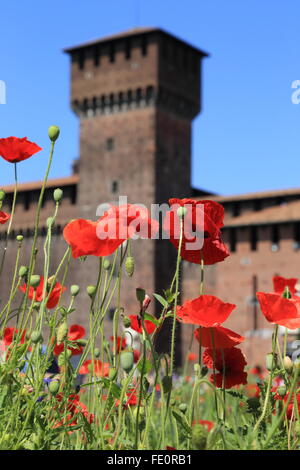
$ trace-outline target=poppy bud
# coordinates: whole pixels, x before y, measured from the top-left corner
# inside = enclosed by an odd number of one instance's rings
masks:
[[[291,373],[293,369],[293,363],[290,357],[289,356],[285,356],[283,360],[283,364],[285,369],[288,373]]]
[[[123,321],[123,324],[125,328],[130,328],[131,326],[131,321],[129,317],[125,316],[122,317]]]
[[[4,190],[1,189],[0,192],[0,201],[3,201],[5,197],[6,194]]]
[[[110,368],[109,371],[109,379],[112,381],[114,381],[117,376],[117,369],[115,368]]]
[[[75,297],[79,293],[80,289],[81,288],[77,285],[72,285],[70,289],[71,295]]]
[[[121,352],[120,357],[120,364],[123,370],[127,373],[128,373],[132,370],[134,363],[134,355],[132,350],[125,350]]]
[[[37,331],[33,331],[31,334],[30,338],[32,343],[36,344],[43,341],[43,336],[42,338],[41,332]]]
[[[142,288],[137,288],[136,291],[136,296],[138,301],[142,304],[145,298],[146,293],[144,289]]]
[[[183,218],[187,213],[187,209],[184,207],[179,207],[177,211],[177,214],[179,218]]]
[[[59,345],[66,339],[68,331],[68,326],[66,320],[64,320],[59,326],[57,330],[57,335],[56,333],[57,340],[57,344]]]
[[[286,385],[282,385],[277,388],[277,393],[280,395],[278,396],[284,397],[286,394],[287,390]]]
[[[96,292],[96,286],[92,285],[88,285],[90,286],[87,286],[86,290],[88,294],[91,297],[89,298],[93,298],[95,296]]]
[[[125,269],[126,273],[130,278],[133,275],[134,271],[134,258],[132,256],[128,256],[126,259],[125,264]]]
[[[206,428],[200,424],[195,424],[192,429],[192,446],[193,450],[204,450],[206,447],[207,442],[208,432]]]
[[[63,197],[63,193],[62,189],[58,188],[56,189],[55,189],[53,193],[54,201],[58,203],[60,202]]]
[[[59,381],[55,380],[54,380],[49,383],[49,390],[52,395],[56,395],[58,393],[60,385]]]
[[[188,408],[187,404],[186,403],[182,403],[179,405],[179,409],[182,413],[186,413],[186,412]]]
[[[35,288],[39,286],[40,282],[40,276],[38,275],[32,275],[30,278],[30,286],[34,287]]]
[[[172,387],[172,377],[170,376],[164,376],[162,380],[163,392],[165,393],[169,393],[171,391]]]
[[[145,295],[145,296],[142,307],[144,312],[146,311],[151,301],[151,298],[147,295]]]
[[[68,360],[72,355],[72,351],[68,349],[67,348],[66,354],[64,350],[58,357],[58,364],[60,367],[65,365]]]
[[[19,277],[23,278],[24,277],[27,275],[28,271],[28,267],[26,266],[21,266],[19,270]]]
[[[266,367],[268,371],[271,371],[277,367],[277,354],[275,353],[268,353],[266,356]]]
[[[100,349],[99,348],[95,348],[94,351],[94,355],[96,358],[100,358],[99,357],[101,353]]]
[[[105,270],[109,270],[111,265],[110,260],[106,259],[105,259],[103,263],[103,267]]]
[[[195,363],[194,366],[194,372],[197,373],[200,371],[200,365],[197,363]]]
[[[17,235],[16,240],[19,242],[23,241],[23,237],[24,239],[23,235]]]
[[[59,136],[60,132],[60,131],[59,127],[55,126],[50,126],[48,129],[48,135],[51,141],[54,142],[56,141]]]

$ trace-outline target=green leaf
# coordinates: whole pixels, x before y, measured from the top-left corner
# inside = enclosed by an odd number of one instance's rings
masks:
[[[161,296],[162,295],[156,294],[154,293],[153,295],[160,304],[163,305],[164,308],[167,308],[169,304],[168,305],[168,301]]]
[[[144,313],[144,319],[151,322],[158,327],[159,325],[159,320],[154,317],[151,315],[147,313]]]
[[[191,432],[191,428],[188,423],[185,417],[181,414],[180,414],[174,410],[172,410],[172,413],[177,422],[181,425],[186,432],[190,434]]]
[[[146,359],[144,363],[144,368],[143,365],[143,361],[141,361],[139,362],[137,367],[140,372],[141,373],[142,373],[142,369],[144,370],[144,374],[146,374],[150,372],[152,368],[152,364],[150,360]]]

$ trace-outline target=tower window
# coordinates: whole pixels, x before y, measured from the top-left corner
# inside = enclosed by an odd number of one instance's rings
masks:
[[[110,62],[113,62],[111,63],[115,62],[115,47],[114,43],[111,43],[110,46],[109,54]]]
[[[78,59],[79,68],[80,70],[84,69],[85,59],[85,51],[83,50],[82,49],[79,53],[79,61]]]
[[[147,36],[143,36],[142,39],[142,44],[141,48],[142,52],[142,55],[145,56],[147,55],[148,41],[148,40]]]
[[[230,231],[230,250],[231,252],[235,252],[236,250],[236,241],[237,243],[236,234],[236,230],[235,228],[231,228]]]
[[[95,46],[94,49],[93,53],[94,55],[94,66],[98,67],[100,63],[100,51],[98,46]]]
[[[117,193],[119,188],[119,184],[117,180],[113,180],[111,185],[111,189],[112,193]]]
[[[131,57],[131,43],[130,39],[127,39],[125,43],[125,57],[126,59],[130,59]]]
[[[293,249],[296,251],[300,249],[300,223],[298,222],[294,224],[294,234]]]
[[[251,249],[252,251],[256,251],[257,247],[257,227],[251,227],[250,235],[250,239]]]
[[[114,149],[114,139],[112,138],[108,138],[106,141],[106,150],[111,151]]]
[[[236,217],[240,215],[240,204],[237,202],[236,201],[233,205],[232,212],[233,217]]]
[[[257,198],[254,202],[254,211],[260,211],[262,206],[262,201],[258,199]]]
[[[279,226],[277,225],[273,225],[271,228],[271,251],[275,252],[279,250]]]

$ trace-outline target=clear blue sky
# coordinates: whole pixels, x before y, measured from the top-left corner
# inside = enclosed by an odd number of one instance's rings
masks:
[[[78,156],[78,121],[69,108],[69,57],[63,53],[61,48],[137,26],[159,26],[210,53],[211,57],[205,60],[203,72],[203,111],[193,124],[193,185],[224,194],[239,193],[259,190],[276,189],[300,186],[300,163],[299,140],[300,105],[291,104],[292,82],[300,78],[299,28],[300,6],[299,1],[223,0],[206,1],[196,0],[139,0],[140,8],[137,12],[138,0],[71,0],[52,0],[48,2],[37,0],[2,2],[0,40],[1,56],[0,79],[5,81],[7,86],[7,105],[0,105],[1,138],[11,135],[21,137],[26,136],[43,147],[44,151],[19,165],[20,181],[41,180],[45,169],[49,146],[47,136],[48,125],[57,124],[62,128],[50,177],[69,176],[72,159]],[[0,165],[0,185],[12,182],[13,166],[1,160]]]

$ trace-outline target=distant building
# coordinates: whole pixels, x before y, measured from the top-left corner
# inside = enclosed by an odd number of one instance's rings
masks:
[[[231,256],[221,263],[205,269],[205,291],[238,305],[227,325],[247,337],[243,347],[250,361],[260,363],[264,353],[270,349],[271,326],[265,322],[255,300],[255,290],[272,291],[272,275],[277,274],[289,277],[297,277],[300,258],[300,189],[228,196],[224,197],[191,188],[191,122],[201,109],[201,63],[207,54],[158,28],[141,28],[65,49],[71,59],[71,107],[80,119],[80,158],[75,163],[70,177],[48,181],[41,221],[37,267],[43,254],[41,248],[46,232],[46,219],[53,213],[54,203],[52,197],[53,188],[60,187],[65,191],[53,236],[55,249],[50,263],[55,268],[67,246],[61,235],[63,227],[70,219],[81,217],[96,220],[96,210],[99,204],[118,200],[118,195],[126,195],[129,202],[147,204],[167,202],[170,197],[193,197],[216,200],[224,205],[226,213],[224,238],[231,250]],[[143,286],[148,293],[159,292],[168,287],[175,268],[176,251],[168,240],[137,240],[133,245],[136,268],[133,278],[125,280],[122,296],[122,303],[127,314],[137,313],[134,287]],[[10,245],[18,233],[25,235],[23,258],[24,264],[30,248],[35,210],[41,182],[20,184],[16,211]],[[68,285],[78,282],[83,288],[77,300],[78,308],[73,320],[87,325],[85,286],[95,282],[97,263],[95,258],[84,261],[71,261]],[[198,266],[184,262],[181,292],[184,300],[198,295],[200,271]],[[178,362],[190,339],[191,327],[178,327],[177,342]],[[160,350],[169,350],[169,331],[166,327],[159,340]],[[8,269],[13,270],[15,254],[11,248],[7,258]],[[11,279],[8,274],[0,286],[2,292],[8,292]],[[4,188],[8,194],[6,211],[12,200],[13,185]]]

